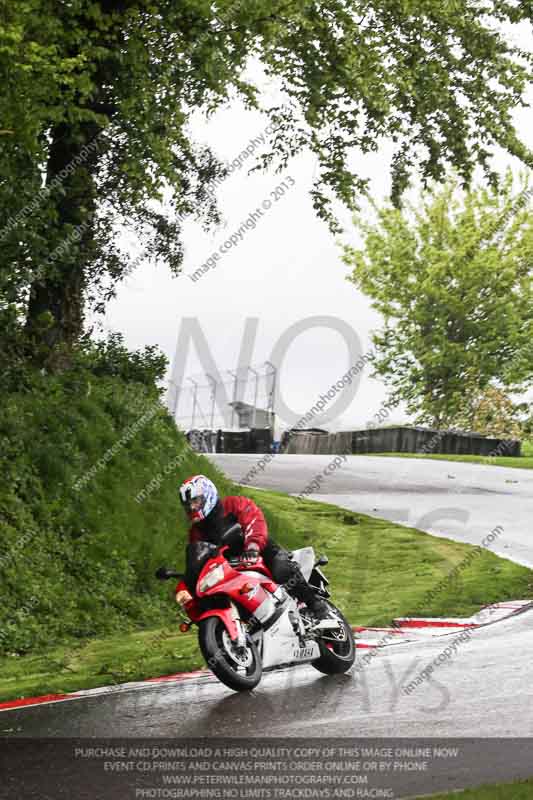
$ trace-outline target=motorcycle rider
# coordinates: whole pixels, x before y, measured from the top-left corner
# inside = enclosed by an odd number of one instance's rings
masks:
[[[318,597],[303,575],[298,564],[291,558],[289,552],[275,543],[269,536],[266,521],[262,510],[249,498],[242,496],[228,496],[220,499],[215,484],[202,474],[192,476],[183,482],[179,489],[180,499],[185,512],[192,524],[189,533],[189,545],[199,542],[207,542],[219,546],[222,533],[233,524],[239,523],[244,533],[243,556],[248,563],[253,564],[261,555],[275,582],[284,585],[288,592],[307,606],[316,618],[322,619],[328,616],[328,605]]]

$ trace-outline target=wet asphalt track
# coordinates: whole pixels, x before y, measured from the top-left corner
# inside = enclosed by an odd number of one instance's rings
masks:
[[[476,737],[463,764],[440,762],[426,773],[394,776],[395,797],[407,797],[455,788],[527,777],[533,775],[533,738],[505,743],[499,737],[533,737],[533,688],[530,681],[533,656],[533,612],[525,612],[512,619],[477,630],[458,648],[455,656],[438,667],[430,679],[407,696],[401,688],[442,652],[453,637],[441,637],[413,644],[394,645],[381,651],[362,671],[342,676],[322,676],[309,666],[266,674],[257,690],[249,694],[234,694],[211,677],[201,677],[178,685],[152,684],[140,690],[122,690],[103,697],[94,697],[0,714],[0,732],[15,744],[23,737],[167,737],[172,740],[200,737],[241,737],[249,741],[262,736],[281,737],[286,744],[293,736],[324,742],[327,737],[407,737],[431,744],[435,737]],[[64,798],[73,794],[41,793],[42,781],[47,779],[48,759],[43,762],[32,754],[24,770],[15,772],[25,789],[25,798]],[[77,798],[127,798],[136,796],[125,779],[111,790],[106,782],[96,793],[76,791]],[[4,756],[12,772],[16,761],[8,751]],[[0,785],[0,797],[20,797],[20,793],[3,794]],[[495,737],[489,742],[478,737]],[[35,794],[27,789],[34,784]],[[78,772],[73,782],[78,786]]]
[[[265,674],[260,686],[251,694],[235,694],[207,675],[176,685],[154,684],[140,690],[118,691],[108,695],[0,713],[0,733],[13,736],[94,737],[149,736],[180,737],[230,736],[283,736],[324,737],[331,736],[510,737],[533,736],[533,686],[530,681],[533,658],[533,611],[475,631],[467,642],[458,645],[455,657],[438,667],[432,680],[424,682],[410,695],[404,694],[399,687],[409,682],[454,639],[454,635],[411,644],[392,645],[381,651],[362,671],[343,676],[322,676],[309,665]],[[368,651],[359,650],[358,658]]]
[[[457,647],[455,655],[444,663],[409,696],[400,689],[441,653],[455,636],[393,646],[381,651],[361,672],[326,678],[308,666],[266,674],[257,690],[247,695],[234,694],[208,675],[179,684],[150,684],[140,690],[121,690],[108,695],[0,713],[0,735],[10,737],[160,737],[180,738],[238,736],[305,737],[533,737],[533,694],[531,665],[533,661],[533,610],[478,630]],[[457,515],[458,509],[468,513],[468,524],[458,523],[452,532],[455,538],[476,543],[496,525],[503,525],[502,554],[533,565],[533,547],[529,533],[533,507],[533,472],[447,463],[353,457],[330,477],[319,497],[362,511],[420,526],[419,517],[433,513],[434,533],[450,532],[450,519],[435,517],[435,513]],[[533,738],[526,742],[487,756],[487,743],[478,742],[465,767],[417,777],[418,784],[405,779],[396,797],[528,776],[533,775]],[[264,472],[258,485],[298,493],[332,457],[279,456]],[[218,456],[214,459],[232,478],[238,478],[257,460],[257,456]],[[113,797],[135,797],[115,791]]]
[[[325,477],[324,470],[333,465],[335,455],[278,455],[252,479],[248,474],[258,463],[262,456],[218,454],[209,457],[232,479],[262,488],[300,494],[320,475],[319,489],[307,497],[337,504],[346,508],[414,527],[463,542],[478,544],[498,525],[504,529],[490,549],[497,554],[533,568],[533,470],[500,467],[469,463],[366,456],[350,456],[340,461],[340,466]]]

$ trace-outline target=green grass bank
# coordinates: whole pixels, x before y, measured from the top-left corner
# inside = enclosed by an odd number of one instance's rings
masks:
[[[484,604],[512,598],[533,597],[533,572],[482,550],[429,535],[384,521],[345,511],[332,505],[303,501],[275,492],[252,490],[246,492],[266,510],[272,535],[289,548],[311,544],[329,556],[330,562],[326,570],[331,583],[334,600],[355,624],[383,626],[399,615],[469,615]],[[158,622],[126,628],[114,634],[71,639],[39,653],[0,658],[0,700],[45,693],[71,691],[204,667],[196,642],[195,628],[183,635],[177,629],[177,614],[170,586],[162,587],[150,576],[147,580],[148,591],[163,602]],[[172,548],[169,563],[179,563],[178,552]]]
[[[430,800],[532,800],[533,796],[533,778],[526,780],[494,785],[490,785],[443,794],[420,796]]]
[[[510,467],[520,469],[533,469],[533,446],[530,442],[523,445],[523,455],[519,457],[497,456],[492,457],[475,455],[433,454],[403,453],[369,453],[368,455],[379,457],[393,457],[417,459],[428,459],[455,462],[459,462],[488,465],[493,466]]]
[[[182,567],[188,525],[179,505],[177,487],[186,476],[200,471],[214,479],[223,495],[240,491],[205,458],[191,451],[163,406],[157,386],[166,366],[163,358],[151,348],[130,354],[117,336],[105,343],[91,344],[72,357],[68,370],[52,374],[23,365],[0,374],[0,699],[64,691],[180,671],[202,665],[194,633],[179,634],[171,587],[154,580],[154,570],[162,564]],[[246,490],[264,509],[272,536],[289,548],[310,544],[331,557],[328,571],[335,601],[355,624],[382,625],[401,614],[469,614],[487,602],[532,596],[532,572],[484,551],[465,561],[474,548],[329,506],[270,492]]]

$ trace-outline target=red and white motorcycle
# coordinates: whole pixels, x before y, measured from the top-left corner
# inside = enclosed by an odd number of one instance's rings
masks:
[[[195,597],[190,594],[182,574],[162,567],[155,574],[160,579],[180,578],[176,591],[176,599],[190,620],[181,622],[180,631],[188,631],[193,623],[198,625],[199,645],[208,666],[225,685],[236,691],[253,689],[260,681],[263,670],[277,666],[309,662],[323,674],[345,673],[354,663],[356,648],[351,626],[340,611],[329,600],[328,582],[320,568],[329,561],[325,555],[316,561],[312,546],[293,551],[292,556],[299,565],[304,576],[329,607],[329,617],[318,621],[306,606],[288,594],[285,588],[275,583],[261,557],[251,565],[248,561],[229,556],[242,546],[242,529],[237,523],[224,533],[220,547],[204,542],[198,543],[194,553]]]

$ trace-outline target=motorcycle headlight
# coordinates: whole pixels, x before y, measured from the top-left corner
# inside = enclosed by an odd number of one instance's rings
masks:
[[[218,565],[208,572],[208,574],[202,579],[198,585],[199,592],[204,592],[213,587],[223,579],[224,575],[224,569],[223,565]]]

